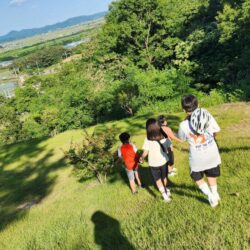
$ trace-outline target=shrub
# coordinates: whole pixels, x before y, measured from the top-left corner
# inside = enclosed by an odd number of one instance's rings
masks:
[[[219,90],[214,89],[210,91],[209,94],[201,93],[203,92],[198,93],[198,98],[200,106],[208,107],[218,105],[224,103],[226,101],[226,97],[224,93],[223,92]]]
[[[64,151],[65,156],[74,167],[74,170],[79,178],[86,178],[96,177],[100,183],[105,183],[108,175],[111,171],[114,166],[114,156],[112,152],[112,148],[115,142],[115,136],[111,128],[103,132],[95,133],[95,132],[90,136],[85,130],[85,136],[81,143],[71,143],[70,147],[68,151]]]

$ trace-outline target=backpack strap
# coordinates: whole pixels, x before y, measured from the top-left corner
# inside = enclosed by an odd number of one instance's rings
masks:
[[[165,137],[163,138],[168,138],[168,136],[162,128],[160,128],[161,134]],[[162,125],[162,127],[164,126],[166,125]]]
[[[161,141],[157,141],[161,148],[164,153],[167,153],[165,148],[164,147],[162,143],[159,142]]]

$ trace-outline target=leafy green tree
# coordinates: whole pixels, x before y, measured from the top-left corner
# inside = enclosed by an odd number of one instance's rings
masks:
[[[22,58],[14,61],[14,65],[15,67],[20,69],[21,70],[25,70],[29,69],[33,70],[35,69],[39,70],[39,68],[44,68],[52,65],[60,61],[63,57],[67,50],[60,46],[49,46],[51,47],[46,47],[41,49]]]
[[[107,131],[90,135],[86,131],[83,139],[81,144],[75,144],[71,143],[70,149],[68,151],[64,151],[65,156],[74,167],[76,173],[78,177],[83,178],[87,178],[96,177],[100,183],[105,183],[108,175],[111,171],[114,166],[115,161],[114,160],[114,156],[112,152],[112,148],[115,143],[115,136],[113,131],[110,129]]]
[[[0,144],[9,144],[20,140],[20,132],[22,128],[22,125],[18,117],[14,108],[1,102],[0,115]]]

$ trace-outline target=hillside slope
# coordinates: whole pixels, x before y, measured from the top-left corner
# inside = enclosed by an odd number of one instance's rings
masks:
[[[128,187],[126,177],[123,171],[115,174],[107,184],[101,185],[94,180],[78,181],[72,173],[72,168],[65,163],[61,149],[68,149],[71,140],[78,140],[83,135],[81,131],[68,131],[51,138],[32,141],[0,148],[0,210],[0,249],[245,249],[249,248],[250,230],[249,226],[250,196],[249,192],[250,164],[250,103],[237,103],[223,105],[209,109],[223,129],[218,136],[218,142],[222,158],[222,175],[219,181],[219,188],[222,198],[222,204],[215,209],[211,208],[189,177],[187,145],[175,144],[176,165],[178,169],[178,175],[172,178],[173,186],[172,191],[173,199],[170,204],[163,203],[160,196],[154,187],[146,164],[141,170],[142,178],[147,186],[145,190],[141,190],[137,196],[132,196]],[[113,126],[117,131],[117,135],[122,131],[131,131],[133,141],[141,148],[145,134],[144,127],[147,115],[100,125],[97,129],[104,129],[108,126]],[[169,124],[176,132],[179,122],[185,117],[183,113],[169,115]],[[93,131],[93,127],[88,130]]]

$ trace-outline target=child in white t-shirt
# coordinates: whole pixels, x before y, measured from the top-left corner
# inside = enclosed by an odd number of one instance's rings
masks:
[[[144,158],[148,156],[148,161],[153,178],[158,188],[162,195],[165,202],[171,201],[170,196],[170,191],[166,187],[167,183],[168,163],[169,159],[167,151],[171,151],[171,145],[172,145],[171,141],[163,136],[161,132],[161,129],[156,119],[151,118],[147,120],[146,124],[146,128],[147,136],[144,141],[143,148],[143,153],[141,159],[140,157],[140,162],[143,162]]]
[[[191,177],[196,183],[199,187],[202,192],[207,196],[210,204],[213,207],[217,206],[219,201],[220,201],[220,197],[217,191],[217,177],[220,176],[220,168],[221,160],[218,148],[214,138],[216,133],[220,131],[220,128],[215,120],[211,114],[206,110],[202,108],[198,108],[198,101],[196,97],[192,95],[182,97],[182,106],[183,110],[188,114],[187,119],[180,123],[179,130],[178,134],[179,138],[189,143],[189,161],[191,173]],[[210,189],[202,176],[206,176],[210,187]]]

